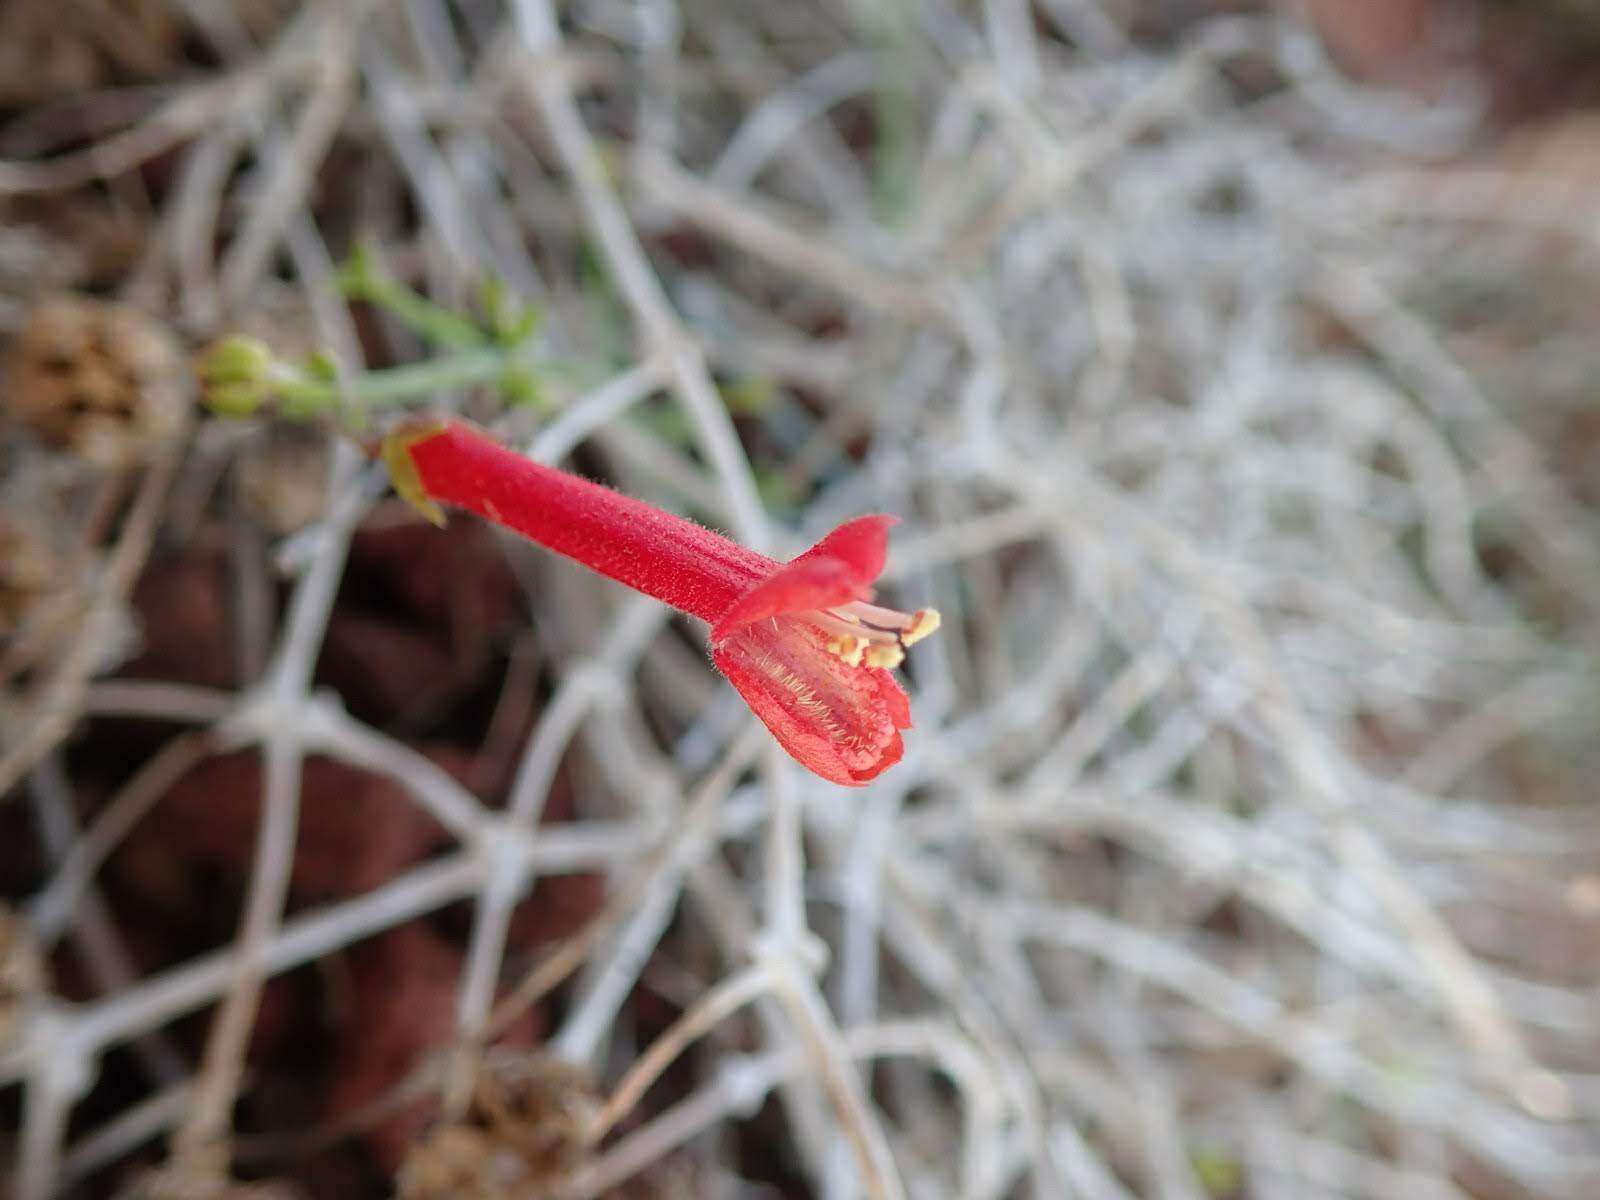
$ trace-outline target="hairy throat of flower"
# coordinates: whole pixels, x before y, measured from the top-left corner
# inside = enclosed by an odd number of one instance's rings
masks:
[[[861,602],[853,602],[829,609],[805,613],[802,618],[828,634],[827,649],[852,668],[865,663],[872,667],[892,669],[903,663],[905,648],[938,630],[941,615],[934,608],[920,609],[910,614]]]

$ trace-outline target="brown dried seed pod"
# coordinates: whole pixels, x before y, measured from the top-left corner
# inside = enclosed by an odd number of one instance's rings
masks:
[[[79,0],[66,6],[51,0],[9,0],[0,6],[0,103],[22,106],[73,96],[120,79],[148,79],[172,70],[182,53],[182,27],[167,0]]]
[[[468,1113],[461,1121],[439,1126],[409,1150],[398,1177],[398,1194],[405,1200],[444,1200],[468,1196],[476,1200],[525,1200],[556,1195],[588,1151],[585,1130],[596,1103],[587,1078],[574,1067],[554,1059],[526,1058],[479,1067]]]
[[[41,302],[29,314],[11,347],[3,397],[4,411],[53,447],[64,449],[97,466],[112,467],[135,463],[182,428],[187,404],[185,362],[175,338],[165,326],[129,305],[64,295]]]
[[[16,521],[0,515],[0,637],[10,633],[22,625],[43,601],[59,587],[64,577],[64,564],[51,545],[34,531]]]

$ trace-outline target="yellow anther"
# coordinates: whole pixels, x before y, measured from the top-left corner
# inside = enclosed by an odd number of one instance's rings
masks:
[[[890,669],[898,667],[904,660],[905,656],[904,652],[898,644],[873,644],[866,651],[865,657],[869,665],[877,668]]]
[[[860,639],[847,634],[832,636],[827,643],[827,649],[845,662],[847,666],[855,667],[861,663],[866,644]]]
[[[941,618],[937,609],[927,608],[914,612],[909,625],[900,633],[900,640],[903,645],[908,647],[937,631],[941,623]]]

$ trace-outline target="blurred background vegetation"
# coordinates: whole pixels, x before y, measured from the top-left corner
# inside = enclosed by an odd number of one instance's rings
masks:
[[[0,9],[0,1154],[15,1197],[1070,1197],[1088,1200],[1592,1200],[1600,1183],[1600,113],[1600,7],[1575,0],[5,0]],[[775,750],[706,660],[701,629],[463,517],[436,531],[391,496],[366,447],[404,412],[459,410],[526,450],[785,555],[856,512],[898,514],[884,596],[946,617],[905,668],[915,720],[905,761],[860,792],[812,779]]]

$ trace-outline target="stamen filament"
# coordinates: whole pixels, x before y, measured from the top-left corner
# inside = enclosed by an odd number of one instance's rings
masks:
[[[885,608],[861,601],[857,601],[839,607],[833,611],[849,618],[853,618],[878,627],[899,631],[911,623],[913,618],[902,612]]]
[[[920,609],[909,615],[905,613],[862,602],[853,602],[828,611],[833,615],[849,622],[861,622],[860,628],[894,633],[902,645],[908,647],[928,636],[939,628],[941,619],[937,610],[932,608]]]
[[[838,610],[827,610],[806,614],[806,619],[826,632],[870,642],[894,643],[897,639],[897,634],[893,631],[865,625],[837,616]]]

